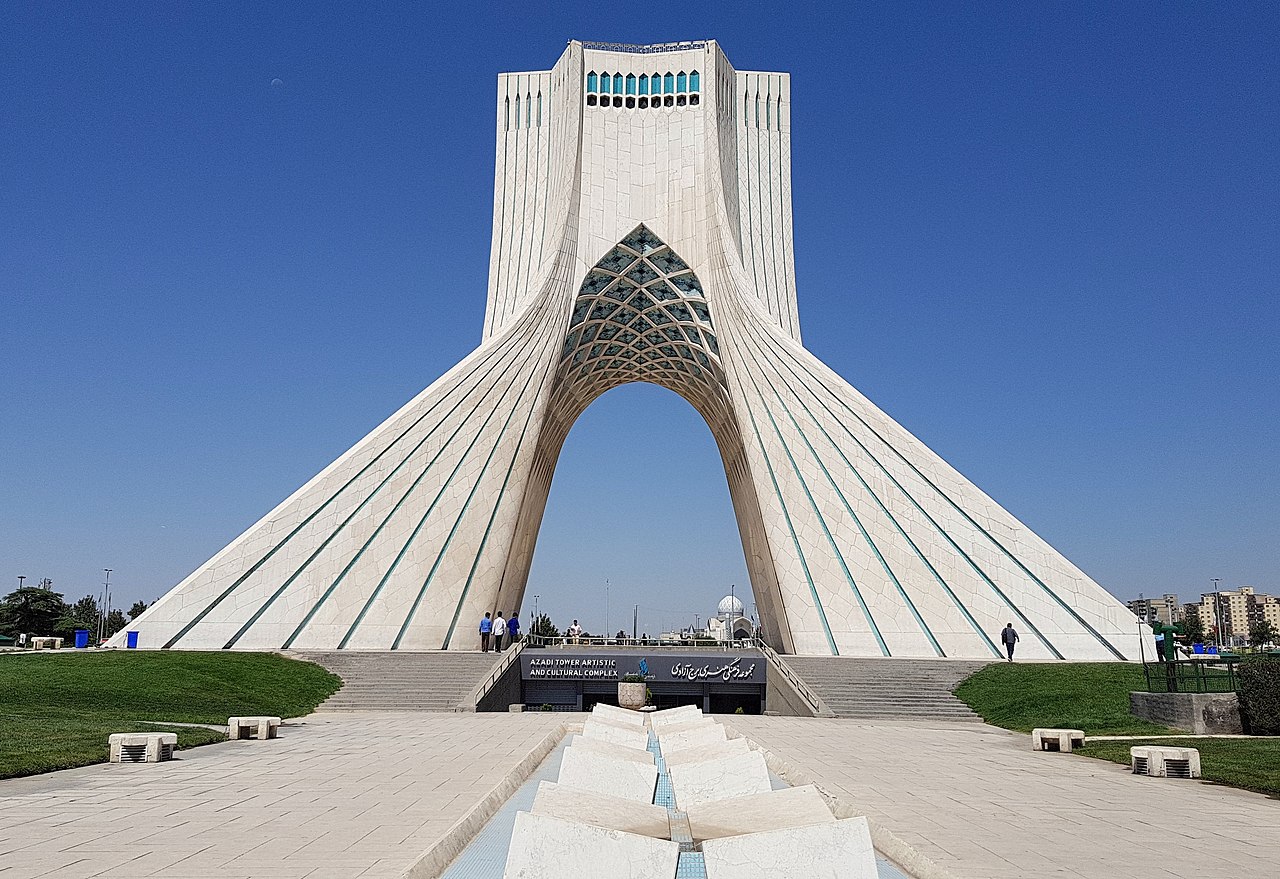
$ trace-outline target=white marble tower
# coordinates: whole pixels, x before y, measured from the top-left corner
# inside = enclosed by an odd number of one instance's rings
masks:
[[[519,608],[560,446],[577,417],[601,393],[624,382],[649,381],[680,393],[705,418],[721,451],[764,634],[782,652],[897,657],[997,657],[999,631],[1010,620],[1021,633],[1020,657],[1079,659],[1136,658],[1137,620],[1124,606],[807,351],[801,344],[794,271],[790,182],[791,98],[788,74],[735,71],[714,41],[640,47],[572,42],[551,70],[498,77],[493,241],[483,341],[476,350],[163,597],[133,624],[145,648],[477,649],[476,622],[486,610]],[[652,522],[655,536],[673,523]]]

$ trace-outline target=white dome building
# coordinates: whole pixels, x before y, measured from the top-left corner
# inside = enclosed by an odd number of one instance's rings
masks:
[[[719,603],[717,616],[722,619],[743,616],[745,608],[742,601],[733,595],[727,595]]]
[[[716,616],[708,620],[708,632],[714,639],[722,641],[749,639],[754,635],[754,624],[745,615],[745,606],[739,598],[732,594],[726,596],[719,602]]]

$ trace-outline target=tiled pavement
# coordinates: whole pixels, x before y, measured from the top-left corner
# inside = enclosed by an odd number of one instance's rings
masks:
[[[175,762],[147,765],[104,765],[0,782],[0,878],[7,879],[48,876],[291,879],[306,877],[397,877],[564,720],[565,715],[447,714],[319,714],[282,729],[278,740],[229,742],[180,752]]]
[[[155,765],[103,765],[0,783],[0,879],[52,876],[292,879],[327,877],[397,877],[552,731],[573,714],[320,714],[283,729],[279,740],[235,742],[180,752],[177,762]],[[1032,753],[1026,738],[979,724],[926,724],[760,717],[725,717],[724,721],[810,774],[822,787],[861,809],[932,859],[965,879],[1027,879],[1031,877],[1088,877],[1092,879],[1164,879],[1194,875],[1273,878],[1280,860],[1280,802],[1228,788],[1132,777],[1120,766],[1070,755]]]
[[[966,879],[1029,879],[1033,877],[1087,877],[1091,879],[1168,879],[1191,876],[1230,876],[1236,879],[1274,879],[1280,875],[1280,801],[1234,789],[1201,783],[1134,777],[1122,766],[1075,755],[1031,752],[1028,737],[980,724],[933,724],[768,717],[732,717],[724,720],[761,746],[800,767],[824,789],[855,806],[934,861]]]

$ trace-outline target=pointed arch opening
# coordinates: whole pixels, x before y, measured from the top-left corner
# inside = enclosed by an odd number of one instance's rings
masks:
[[[729,488],[750,581],[765,638],[787,652],[793,648],[760,507],[750,475],[742,433],[735,416],[721,360],[722,354],[713,312],[697,274],[681,256],[642,224],[619,242],[588,271],[575,298],[555,368],[555,375],[529,485],[523,500],[499,592],[498,604],[516,606],[524,597],[537,538],[556,465],[569,432],[581,414],[605,392],[629,383],[647,382],[672,391],[692,405],[706,423],[719,450]]]

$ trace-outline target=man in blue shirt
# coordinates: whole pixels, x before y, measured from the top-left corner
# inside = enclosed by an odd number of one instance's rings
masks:
[[[482,648],[482,652],[488,653],[489,649],[489,643],[493,625],[490,613],[486,612],[479,625],[479,629]]]
[[[519,640],[520,634],[520,625],[517,612],[513,612],[507,623],[508,636],[508,644],[513,645]]]

